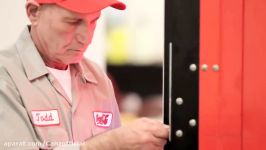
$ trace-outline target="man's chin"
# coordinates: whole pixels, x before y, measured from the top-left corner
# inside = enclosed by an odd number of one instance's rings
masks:
[[[79,63],[82,59],[84,57],[78,57],[78,58],[71,60],[69,64],[74,64]]]

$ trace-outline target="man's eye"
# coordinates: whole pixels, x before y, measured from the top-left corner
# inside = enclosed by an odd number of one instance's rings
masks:
[[[68,21],[68,23],[74,25],[82,23],[81,22],[81,20],[74,20],[72,21]]]

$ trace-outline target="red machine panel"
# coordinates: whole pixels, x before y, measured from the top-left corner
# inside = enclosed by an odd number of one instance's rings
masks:
[[[264,141],[266,122],[266,109],[264,109],[266,102],[266,67],[264,63],[266,52],[266,1],[262,0],[201,0],[200,25],[200,67],[206,67],[200,70],[200,97],[199,116],[200,120],[199,131],[199,150],[256,150],[265,149],[266,145]]]
[[[266,134],[266,95],[266,64],[265,66],[266,56],[266,0],[245,0],[244,23],[244,48],[243,67],[244,65],[243,74],[243,150],[266,150],[266,144],[265,140]]]

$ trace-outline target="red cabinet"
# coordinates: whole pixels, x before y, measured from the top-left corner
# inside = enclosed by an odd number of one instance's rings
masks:
[[[266,66],[265,62],[266,50],[266,0],[200,0],[200,66],[208,66],[207,70],[200,70],[199,99],[199,150],[262,150],[266,149],[266,144],[265,140],[266,132]]]

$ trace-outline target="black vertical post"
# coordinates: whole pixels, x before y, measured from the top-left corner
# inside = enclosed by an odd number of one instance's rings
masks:
[[[198,122],[199,120],[198,115],[199,93],[199,74],[198,70],[200,69],[199,64],[199,0],[165,0],[165,36],[164,79],[164,123],[169,124],[171,121],[171,141],[169,141],[165,147],[165,150],[198,150]],[[169,66],[169,49],[172,49],[172,66]],[[170,71],[169,67],[172,69],[172,81],[169,81],[169,70]],[[172,98],[171,106],[171,110],[169,110],[169,99]],[[169,90],[169,82],[173,85]],[[171,89],[171,96],[168,94]],[[169,114],[171,114],[171,118],[169,118]],[[171,48],[170,46],[172,42]]]

